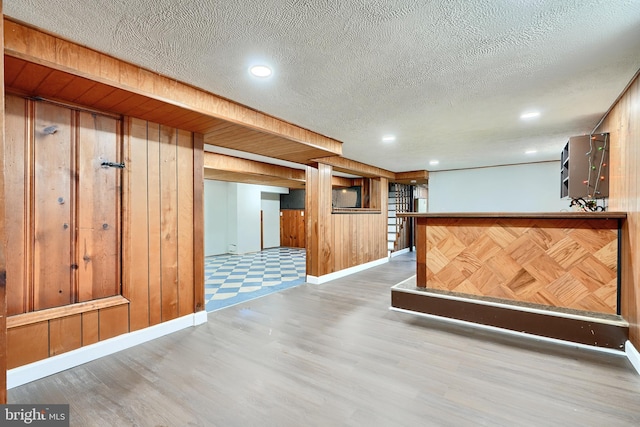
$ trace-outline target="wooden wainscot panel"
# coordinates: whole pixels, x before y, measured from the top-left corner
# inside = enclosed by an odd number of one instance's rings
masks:
[[[99,311],[97,310],[88,312],[82,313],[82,345],[84,346],[96,343],[99,341]]]
[[[54,356],[72,350],[79,348],[83,345],[82,338],[83,331],[82,318],[82,314],[75,314],[77,315],[68,316],[56,319],[49,320],[49,355]]]
[[[129,305],[121,305],[123,306],[118,306],[101,309],[99,312],[99,339],[102,341],[129,332]]]
[[[49,356],[49,342],[48,338],[49,332],[49,327],[48,320],[36,323],[9,329],[7,331],[7,368],[10,369],[44,359]]]

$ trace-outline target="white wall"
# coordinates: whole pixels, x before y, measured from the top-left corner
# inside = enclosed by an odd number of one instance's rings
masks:
[[[244,253],[260,251],[260,211],[263,207],[263,194],[269,194],[274,196],[266,196],[270,222],[265,227],[265,247],[272,247],[279,246],[279,195],[288,193],[288,188],[222,182],[209,180],[205,180],[205,192],[204,197],[205,213],[205,256],[216,255],[227,253]],[[268,242],[266,231],[268,227],[270,233],[277,233],[277,241],[269,234]]]
[[[263,244],[265,248],[280,247],[280,194],[262,192],[261,197],[261,207],[263,214]]]
[[[210,180],[204,180],[204,228],[205,232],[204,239],[204,250],[205,256],[224,254],[228,249],[228,235],[227,231],[229,228],[227,211],[229,188],[230,183]]]
[[[429,173],[429,212],[556,212],[569,209],[569,200],[560,198],[560,161],[459,170],[435,172]]]

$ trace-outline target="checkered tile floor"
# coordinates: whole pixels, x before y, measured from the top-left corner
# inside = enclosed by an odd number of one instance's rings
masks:
[[[306,255],[304,249],[294,248],[272,248],[255,253],[240,255],[233,255],[229,254],[209,257],[205,257],[205,294],[206,308],[208,312],[216,310],[304,283],[306,271]]]

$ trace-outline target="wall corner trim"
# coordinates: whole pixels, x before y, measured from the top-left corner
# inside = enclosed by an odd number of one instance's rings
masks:
[[[306,278],[306,282],[312,284],[321,284],[359,272],[389,262],[389,257],[383,258],[359,265],[324,275],[319,277],[307,275]]]
[[[625,348],[625,352],[629,360],[637,372],[640,375],[640,353],[634,346],[630,341],[626,341]]]
[[[195,326],[207,322],[206,310],[188,315],[140,330],[128,333],[103,341],[29,364],[12,369],[7,371],[7,389],[14,388],[25,384],[63,371],[100,358],[135,346],[189,327]]]
[[[208,320],[207,312],[204,310],[197,312],[193,315],[193,326],[197,326],[206,323]]]

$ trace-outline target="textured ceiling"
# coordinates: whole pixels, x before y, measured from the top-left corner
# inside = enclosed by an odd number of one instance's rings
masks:
[[[419,169],[440,170],[559,159],[560,148],[569,136],[589,133],[640,67],[640,0],[447,0],[435,1],[413,0],[136,0],[4,0],[5,15],[71,40],[185,82],[344,142],[343,153],[346,157],[396,172]],[[275,71],[269,79],[252,79],[246,70],[254,63],[268,63]],[[518,119],[521,112],[533,109],[541,110],[540,118],[527,122]],[[396,134],[397,141],[391,144],[380,141],[384,134]],[[437,167],[428,165],[433,158],[441,161]],[[523,154],[532,149],[539,151],[533,155]]]

